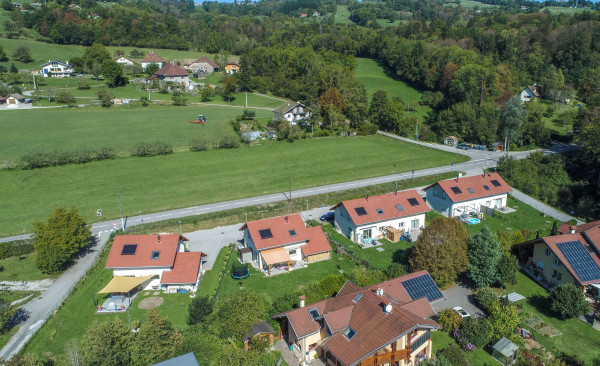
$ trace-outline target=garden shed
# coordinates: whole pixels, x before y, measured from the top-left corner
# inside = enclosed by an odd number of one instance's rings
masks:
[[[497,343],[493,345],[492,357],[502,364],[507,364],[507,362],[510,364],[514,363],[517,358],[518,352],[518,346],[504,337],[497,342]]]

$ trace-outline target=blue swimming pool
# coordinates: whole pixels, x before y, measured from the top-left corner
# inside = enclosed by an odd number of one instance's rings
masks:
[[[474,224],[479,224],[480,222],[480,220],[476,218],[472,218],[468,220],[467,219],[467,224],[471,225]]]

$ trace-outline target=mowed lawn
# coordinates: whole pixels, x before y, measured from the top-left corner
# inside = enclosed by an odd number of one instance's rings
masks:
[[[4,111],[0,122],[0,162],[9,159],[20,159],[24,154],[57,151],[73,151],[103,147],[109,147],[120,153],[130,153],[140,142],[154,142],[158,141],[172,144],[174,148],[188,150],[194,139],[205,139],[212,143],[217,142],[225,133],[234,133],[229,120],[243,113],[243,108],[208,106],[188,106],[184,107],[166,106],[131,107],[125,105],[109,108],[67,108],[16,110]],[[198,114],[204,114],[208,122],[204,125],[188,123],[197,118]],[[258,118],[268,118],[272,116],[272,112],[265,110],[255,110]]]
[[[351,14],[349,10],[347,5],[337,5],[337,7],[335,15],[335,23],[338,24],[354,24],[350,19]]]
[[[371,100],[373,94],[379,90],[383,90],[387,92],[388,98],[396,97],[400,97],[402,101],[406,104],[410,102],[420,102],[421,98],[421,93],[398,79],[394,78],[387,74],[383,66],[379,64],[377,60],[366,58],[357,58],[358,66],[355,72],[355,76],[364,84],[367,92],[368,99]],[[426,106],[419,106],[416,112],[406,113],[423,117],[431,110]]]
[[[238,149],[175,153],[171,155],[141,158],[135,157],[26,171],[0,171],[0,197],[11,197],[3,201],[0,213],[0,236],[30,232],[32,221],[43,219],[58,205],[73,206],[91,222],[98,221],[95,210],[103,209],[102,220],[119,218],[119,206],[115,194],[120,192],[124,215],[129,216],[170,209],[287,191],[291,177],[292,189],[297,189],[407,171],[411,169],[411,156],[414,156],[414,166],[420,169],[447,165],[467,160],[459,155],[440,151],[376,135],[363,137],[343,138],[326,138],[298,141],[293,143],[265,141],[261,146],[242,146]],[[180,122],[187,127],[187,121]]]

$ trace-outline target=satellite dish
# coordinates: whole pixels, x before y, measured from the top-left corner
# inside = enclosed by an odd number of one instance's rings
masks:
[[[391,313],[392,309],[392,305],[391,304],[387,304],[385,308],[385,312],[387,313]]]

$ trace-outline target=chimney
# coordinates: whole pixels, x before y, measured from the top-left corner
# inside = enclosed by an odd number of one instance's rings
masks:
[[[160,234],[157,235],[158,243],[160,243]]]
[[[389,303],[385,306],[384,310],[384,313],[388,314],[391,313],[392,309],[392,307],[391,303]]]
[[[382,288],[379,288],[376,290],[376,294],[381,297],[384,295],[384,292]]]
[[[285,217],[285,222],[288,223],[289,221],[287,214]]]
[[[571,234],[575,234],[575,230],[576,231],[574,226],[570,226],[569,229],[569,233]]]
[[[301,295],[299,298],[299,306],[300,308],[304,308],[305,306],[305,295]]]

